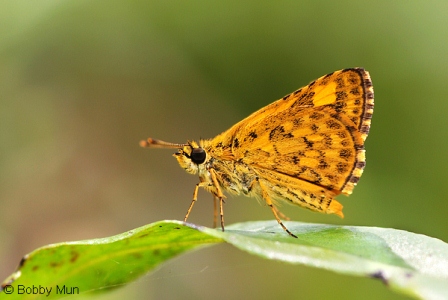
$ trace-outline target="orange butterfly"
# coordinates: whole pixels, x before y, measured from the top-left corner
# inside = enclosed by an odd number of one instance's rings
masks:
[[[216,222],[218,200],[222,229],[224,231],[223,205],[224,199],[223,190],[233,193],[262,198],[271,209],[277,221],[288,234],[295,237],[285,226],[280,218],[287,219],[275,206],[277,201],[284,201],[316,211],[329,214],[336,214],[343,218],[342,205],[333,198],[340,194],[350,195],[362,174],[365,164],[364,142],[369,132],[374,104],[373,86],[368,72],[361,68],[350,68],[330,73],[312,82],[308,85],[257,111],[211,140],[190,141],[185,144],[169,143],[150,138],[140,142],[141,147],[156,148],[178,148],[174,155],[183,169],[192,174],[199,173],[199,181],[194,190],[193,199],[183,220],[186,221],[196,201],[199,188],[204,188],[214,196]]]

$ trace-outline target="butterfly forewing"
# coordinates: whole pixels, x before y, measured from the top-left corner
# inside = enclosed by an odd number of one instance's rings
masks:
[[[239,160],[255,169],[264,169],[258,174],[261,178],[268,172],[278,173],[311,183],[334,195],[341,193],[350,194],[361,174],[365,164],[364,149],[364,141],[367,135],[373,110],[373,94],[369,74],[361,68],[338,71],[319,78],[306,86],[259,110],[213,140],[224,144],[235,160]],[[300,188],[298,181],[295,188]],[[288,184],[283,185],[288,188]]]

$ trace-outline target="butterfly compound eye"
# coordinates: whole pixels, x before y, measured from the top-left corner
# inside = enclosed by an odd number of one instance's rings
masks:
[[[202,148],[194,148],[191,153],[191,159],[194,163],[198,164],[202,164],[205,161],[206,157],[206,153],[204,149]]]

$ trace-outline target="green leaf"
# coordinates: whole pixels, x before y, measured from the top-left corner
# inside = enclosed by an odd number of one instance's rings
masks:
[[[426,299],[448,299],[448,245],[440,240],[422,235],[394,229],[370,227],[340,226],[294,222],[284,222],[289,230],[298,236],[298,239],[289,238],[278,225],[276,221],[263,221],[236,224],[226,227],[226,233],[206,228],[201,230],[214,236],[219,237],[241,249],[261,257],[326,269],[345,274],[359,276],[365,276],[381,280],[393,290],[419,298]]]
[[[0,298],[4,297],[9,300],[16,299],[61,298],[71,293],[76,294],[95,290],[120,286],[133,280],[153,269],[161,263],[179,254],[198,247],[222,242],[222,240],[183,225],[179,222],[169,222],[163,221],[150,224],[112,237],[82,241],[54,244],[37,249],[23,258],[17,271],[5,280],[2,285],[12,285],[4,288],[3,293],[0,293]],[[4,295],[12,288],[13,292],[8,295]],[[25,290],[28,286],[30,294]]]
[[[355,276],[365,276],[381,280],[393,290],[418,298],[431,299],[448,299],[448,244],[433,238],[400,230],[368,227],[340,226],[294,222],[285,222],[286,226],[299,237],[296,239],[288,236],[275,221],[246,222],[227,226],[225,232],[178,221],[161,221],[109,238],[51,245],[36,250],[25,257],[17,271],[3,283],[10,284],[15,290],[7,299],[25,298],[17,293],[19,286],[53,288],[50,297],[57,298],[65,295],[56,293],[57,287],[78,287],[81,293],[122,285],[131,281],[151,270],[159,264],[183,252],[199,247],[225,241],[244,251],[269,259],[321,268]],[[40,295],[28,295],[30,299]]]

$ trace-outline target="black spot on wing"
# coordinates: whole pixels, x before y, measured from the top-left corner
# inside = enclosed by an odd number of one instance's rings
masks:
[[[239,148],[240,145],[239,142],[238,138],[235,138],[233,142],[233,147],[235,148]]]
[[[313,141],[309,141],[306,137],[302,137],[303,142],[305,143],[307,148],[313,148],[314,144],[314,142]]]
[[[281,135],[285,133],[285,130],[283,126],[281,124],[270,131],[269,136],[269,140],[274,141],[278,140],[280,136]]]

